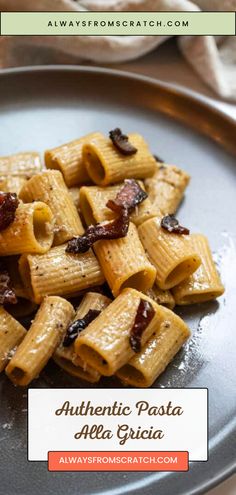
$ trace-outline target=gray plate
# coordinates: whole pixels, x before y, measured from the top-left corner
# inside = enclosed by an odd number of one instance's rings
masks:
[[[0,382],[0,438],[1,444],[0,493],[5,495],[50,494],[88,495],[105,493],[111,495],[126,494],[190,495],[202,493],[228,476],[233,472],[235,463],[235,333],[236,311],[235,298],[236,290],[235,235],[235,158],[225,150],[236,153],[235,122],[228,117],[212,108],[206,100],[188,92],[182,92],[171,86],[142,77],[133,76],[120,72],[93,68],[55,67],[3,71],[0,75],[0,107],[1,117],[0,154],[4,155],[23,150],[43,150],[95,130],[107,131],[119,125],[125,132],[136,131],[144,135],[149,142],[153,151],[161,156],[168,162],[181,166],[191,174],[192,181],[178,215],[183,223],[193,230],[208,234],[227,292],[219,301],[188,308],[180,312],[189,324],[194,335],[154,386],[181,387],[208,387],[210,400],[209,423],[209,438],[210,454],[209,461],[204,463],[192,463],[188,473],[171,474],[151,473],[48,473],[46,463],[28,463],[26,447],[27,440],[26,431],[26,391],[14,388],[2,375]],[[54,365],[50,363],[34,387],[86,387],[84,383],[77,384],[74,379],[68,378]],[[104,381],[100,386],[119,386],[118,382]],[[204,136],[191,128],[192,126],[209,136]]]

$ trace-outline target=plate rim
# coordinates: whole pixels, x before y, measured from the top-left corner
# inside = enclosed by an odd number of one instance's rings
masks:
[[[165,100],[163,102],[157,102],[161,105],[158,109],[160,112],[184,124],[189,124],[191,128],[201,135],[206,135],[225,149],[232,154],[236,156],[236,142],[235,137],[236,117],[230,115],[221,108],[217,107],[215,102],[209,97],[180,85],[163,81],[144,75],[106,67],[97,66],[77,65],[54,64],[50,65],[40,65],[5,68],[0,68],[0,78],[17,74],[22,74],[42,72],[71,72],[97,74],[111,76],[130,80],[150,85],[156,89],[158,88],[169,97],[176,97],[176,101],[181,100],[181,106],[190,100],[194,106],[193,111],[188,105],[188,115],[191,111],[196,120],[191,120],[176,107],[173,109],[165,107]],[[204,119],[207,112],[208,118],[207,123]],[[199,115],[193,112],[200,110]],[[227,129],[223,129],[226,124]],[[224,132],[223,138],[221,132]],[[203,110],[203,115],[200,114]],[[224,124],[222,127],[222,120]]]
[[[217,107],[210,98],[195,91],[175,84],[163,81],[144,75],[111,68],[97,66],[58,65],[42,65],[28,66],[9,68],[0,68],[0,79],[10,75],[24,74],[40,72],[46,72],[51,73],[55,72],[82,73],[98,74],[110,76],[137,81],[161,90],[175,97],[183,102],[189,100],[204,111],[204,115],[207,115],[212,121],[214,131],[218,130],[216,134],[207,126],[203,130],[199,125],[194,125],[185,117],[168,112],[167,109],[159,108],[160,113],[164,114],[186,125],[186,123],[190,124],[192,129],[203,135],[205,135],[222,146],[226,150],[236,155],[236,142],[233,138],[233,131],[235,134],[236,122],[236,118],[230,115],[222,109]],[[227,479],[236,472],[236,460],[232,461],[223,471],[214,475],[197,487],[187,492],[183,492],[183,495],[200,495],[215,487]],[[232,132],[232,138],[230,135],[226,141],[223,139],[219,139],[218,133],[220,130],[220,126],[219,122],[227,125]],[[124,492],[133,495],[138,492],[145,487],[141,487],[132,489],[133,482],[128,482],[129,489]],[[108,489],[103,492],[104,495],[115,495],[117,489]],[[154,491],[158,486],[158,480],[155,480],[147,485],[147,488],[153,487]],[[100,492],[95,495],[102,495]],[[216,473],[217,468],[213,471]]]

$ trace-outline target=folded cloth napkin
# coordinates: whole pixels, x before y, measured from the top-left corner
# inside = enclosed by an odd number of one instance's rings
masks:
[[[45,63],[76,63],[87,61],[100,64],[122,62],[132,60],[144,55],[164,42],[169,36],[82,36],[65,37],[55,36],[50,37],[44,36],[22,37],[1,37],[0,42],[0,66],[4,67]],[[209,86],[221,97],[230,100],[236,101],[236,37],[221,36],[215,38],[211,36],[178,36],[178,45],[184,57],[202,79]],[[100,11],[193,11],[199,10],[214,11],[236,11],[236,0],[108,0],[0,0],[0,11],[79,11],[83,10]]]

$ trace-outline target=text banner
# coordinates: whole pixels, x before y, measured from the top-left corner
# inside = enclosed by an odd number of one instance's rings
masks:
[[[14,36],[23,35],[38,35],[45,36],[65,35],[98,36],[105,35],[116,36],[120,35],[124,36],[131,35],[136,36],[171,35],[235,35],[235,12],[119,12],[88,12],[1,12],[1,34]]]
[[[48,452],[48,467],[49,471],[174,471],[188,471],[189,467],[188,460],[188,452],[164,452],[160,451],[142,452],[130,452],[124,451],[119,453],[115,452],[74,452]]]
[[[28,456],[29,460],[47,460],[49,451],[111,452],[134,451],[162,451],[169,452],[176,451],[189,452],[189,459],[193,461],[206,461],[208,456],[208,435],[207,426],[208,420],[207,389],[79,389],[28,389],[28,430],[29,435]]]

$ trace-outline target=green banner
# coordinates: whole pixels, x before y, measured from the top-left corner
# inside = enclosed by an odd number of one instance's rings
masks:
[[[99,36],[103,35],[116,36],[120,35],[124,36],[133,35],[133,36],[158,35],[235,35],[235,12],[1,12],[1,35],[10,35],[17,36],[22,35],[73,36],[77,35],[86,36]]]

